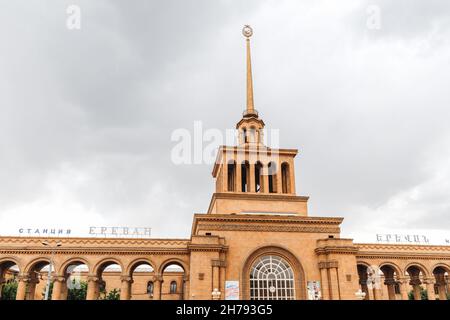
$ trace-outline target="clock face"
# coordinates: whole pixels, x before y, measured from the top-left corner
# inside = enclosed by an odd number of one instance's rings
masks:
[[[252,28],[248,25],[245,25],[242,31],[243,35],[248,38],[252,36],[253,32]]]

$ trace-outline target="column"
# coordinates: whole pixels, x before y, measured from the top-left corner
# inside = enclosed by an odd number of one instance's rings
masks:
[[[24,274],[18,276],[18,286],[16,296],[16,300],[25,300],[26,295],[27,283],[28,283],[30,279],[28,275]]]
[[[367,288],[368,300],[376,300],[375,297],[373,288],[373,284],[368,282],[367,284]]]
[[[275,174],[276,182],[275,180],[276,186],[275,185],[276,190],[276,193],[282,193],[282,176],[281,163],[278,155],[278,160],[276,163],[276,170]]]
[[[28,282],[26,293],[26,300],[35,300],[36,288],[36,284],[39,283],[39,280],[33,276],[34,277],[30,277],[30,279]]]
[[[94,275],[90,275],[87,279],[88,280],[87,293],[86,300],[97,300],[98,296],[98,283],[99,279],[98,277]]]
[[[249,182],[249,192],[255,192],[255,162],[251,161],[251,163],[249,160],[249,172],[250,176],[248,180]],[[251,160],[253,160],[252,158]]]
[[[409,299],[408,294],[408,284],[409,280],[406,278],[401,278],[399,281],[400,291],[401,299],[403,300],[407,300]]]
[[[329,284],[328,277],[328,271],[326,267],[326,263],[324,262],[319,262],[319,266],[321,278],[322,295],[322,299],[325,300],[330,300]]]
[[[133,282],[132,277],[127,275],[122,275],[121,278],[121,283],[120,300],[130,300],[131,296],[131,285]]]
[[[330,282],[329,286],[330,290],[330,299],[333,300],[339,300],[341,299],[339,290],[338,273],[337,263],[338,262],[334,261],[333,262],[329,262],[329,266]]]
[[[444,273],[440,273],[435,275],[436,279],[436,283],[438,286],[439,300],[447,300],[446,287],[445,279],[445,275]]]
[[[162,292],[162,287],[163,277],[159,275],[156,275],[155,274],[153,284],[154,282],[154,300],[161,300]]]
[[[419,284],[417,284],[409,283],[413,286],[413,290],[414,300],[421,300],[421,288]]]
[[[384,283],[387,287],[388,295],[389,300],[396,300],[395,291],[395,283],[396,283],[394,279],[392,278],[387,278]]]
[[[224,152],[222,162],[223,160],[222,169],[222,192],[228,192],[228,161],[227,154],[228,153]]]
[[[65,282],[65,278],[62,276],[56,276],[54,279],[52,293],[51,299],[54,300],[61,300],[61,294],[63,283]]]
[[[224,297],[225,293],[225,279],[226,273],[225,262],[223,261],[222,265],[221,265],[219,273],[220,273],[220,279],[219,290],[222,294],[222,297]]]
[[[428,278],[424,281],[425,283],[427,292],[428,300],[436,300],[436,297],[434,287],[434,282],[435,284],[434,278]]]
[[[67,280],[66,280],[62,283],[61,287],[61,291],[60,300],[67,300],[68,293],[68,289]]]
[[[219,275],[219,266],[217,262],[213,262],[212,271],[213,284],[213,288],[211,289],[218,289],[219,291],[219,285],[220,287],[219,280],[220,282]]]
[[[269,193],[269,186],[268,165],[269,164],[265,163],[262,168],[262,192],[265,193]]]
[[[242,177],[241,160],[238,155],[238,159],[236,161],[236,182],[235,180],[236,185],[235,188],[235,192],[242,192],[242,180],[241,182]]]
[[[183,294],[182,299],[185,300],[189,300],[189,275],[184,274],[183,277]]]
[[[382,300],[382,297],[381,288],[377,288],[377,285],[373,285],[373,290],[374,300]]]
[[[291,187],[290,188],[290,193],[295,194],[296,192],[295,176],[294,169],[294,163],[292,159],[290,159],[289,162],[289,167],[290,183]]]

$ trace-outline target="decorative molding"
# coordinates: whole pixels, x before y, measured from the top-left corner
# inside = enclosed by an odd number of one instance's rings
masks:
[[[220,193],[213,193],[211,203],[213,199],[220,199],[243,200],[247,200],[270,201],[275,201],[273,200],[282,201],[287,201],[304,202],[308,201],[309,197],[307,196],[299,196],[290,194],[276,193],[267,193],[245,192],[222,192]]]
[[[439,260],[450,261],[450,254],[444,255],[446,254],[431,254],[423,253],[423,254],[411,252],[371,252],[358,252],[356,256],[358,260],[359,259],[385,259],[408,260]]]
[[[421,250],[425,252],[436,251],[442,251],[446,253],[450,254],[450,246],[440,245],[422,245],[416,244],[418,245],[402,244],[365,244],[355,243],[355,246],[361,249],[385,250],[406,251],[419,251]]]
[[[304,226],[294,226],[272,225],[262,225],[226,224],[202,224],[198,226],[198,231],[204,230],[225,231],[244,231],[267,232],[288,232],[311,233],[340,233],[340,228],[326,227]]]
[[[220,253],[228,251],[228,246],[221,245],[217,244],[190,244],[188,247],[189,251],[204,252],[220,252]]]
[[[129,248],[107,248],[103,249],[99,248],[93,248],[88,247],[84,248],[77,248],[60,250],[56,250],[54,253],[56,255],[112,255],[116,256],[133,255],[189,255],[188,249],[174,249],[168,248],[150,249],[146,250]],[[37,249],[31,248],[0,248],[0,254],[21,255],[26,254],[51,255],[52,253],[50,250]]]
[[[226,262],[224,260],[218,259],[212,259],[211,261],[211,265],[214,267],[226,267]]]
[[[123,238],[108,238],[80,237],[52,237],[47,239],[57,240],[63,242],[65,246],[78,245],[96,245],[117,246],[124,245],[124,247],[133,247],[137,246],[142,247],[165,246],[186,246],[191,241],[188,239],[145,239]],[[42,246],[41,241],[48,238],[46,237],[22,237],[4,236],[0,238],[0,249],[3,244],[8,245],[18,243],[22,245],[35,244],[38,246]]]
[[[330,253],[337,254],[357,254],[358,250],[359,249],[353,246],[328,246],[326,247],[316,248],[314,252],[318,255],[327,254],[332,254]]]
[[[126,282],[133,283],[133,278],[131,276],[127,275],[122,275],[121,274],[120,279],[122,282]]]
[[[283,215],[245,214],[195,214],[194,217],[195,222],[197,223],[205,221],[210,222],[210,221],[219,222],[241,222],[252,223],[250,222],[259,223],[283,223],[290,224],[288,223],[297,224],[319,224],[332,225],[334,226],[342,224],[343,218],[339,217],[333,217],[329,218],[323,217],[311,217],[307,216],[287,215]]]
[[[339,264],[338,265],[338,261],[333,260],[331,261],[320,261],[318,264],[319,269],[325,269],[338,268]]]

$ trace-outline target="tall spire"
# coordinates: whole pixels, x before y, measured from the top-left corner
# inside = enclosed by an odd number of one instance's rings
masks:
[[[257,116],[257,113],[254,107],[253,90],[252,70],[251,63],[250,41],[250,37],[253,35],[253,31],[251,27],[249,25],[245,25],[243,29],[243,34],[246,38],[247,52],[247,103],[246,112],[245,110],[244,116]]]

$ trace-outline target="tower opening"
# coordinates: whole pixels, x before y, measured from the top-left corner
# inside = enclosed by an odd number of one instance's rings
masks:
[[[269,193],[276,193],[277,191],[277,179],[276,170],[277,170],[275,162],[270,162],[268,166],[268,179],[269,187],[268,189]]]
[[[291,192],[290,179],[289,164],[285,162],[281,165],[282,183],[282,193],[289,193]]]
[[[235,191],[236,171],[236,165],[235,161],[229,161],[228,163],[228,167],[227,185],[227,189],[230,193],[231,192]]]

